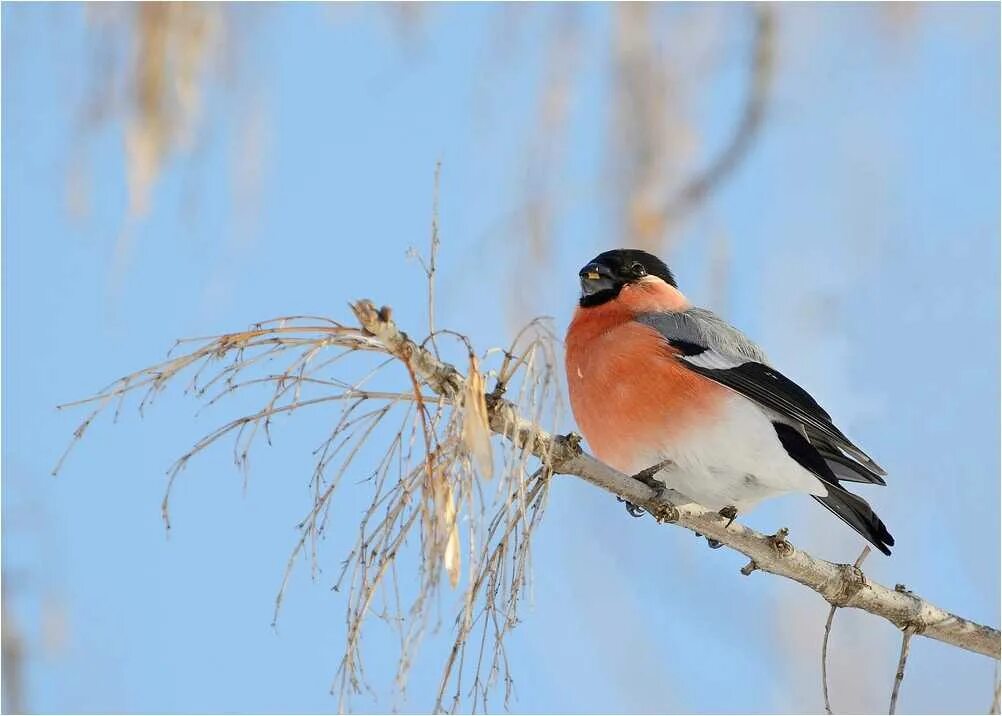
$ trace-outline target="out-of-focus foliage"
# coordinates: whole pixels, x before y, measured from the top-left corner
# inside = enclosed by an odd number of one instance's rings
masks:
[[[608,103],[612,110],[605,150],[610,180],[602,196],[615,207],[624,241],[654,250],[664,245],[681,223],[743,157],[759,128],[773,72],[774,8],[763,5],[736,14],[711,5],[675,6],[623,3],[613,6],[606,70],[609,76]],[[254,9],[235,5],[170,3],[94,4],[87,11],[91,38],[90,89],[79,112],[83,142],[96,130],[112,124],[121,134],[129,192],[129,219],[142,219],[149,212],[159,177],[168,162],[189,160],[205,130],[202,108],[214,92],[224,91],[240,72],[237,41]],[[550,255],[555,205],[564,200],[557,182],[570,129],[568,104],[584,79],[580,25],[583,8],[571,5],[544,10],[530,6],[497,6],[501,53],[516,52],[521,28],[541,12],[548,12],[545,54],[536,116],[528,125],[525,182],[518,213],[527,230],[526,252],[543,261]],[[696,109],[714,86],[714,74],[736,62],[747,64],[748,88],[745,108],[735,108],[734,137],[711,158],[702,150]],[[419,46],[432,9],[408,4],[381,7],[403,50]],[[89,187],[82,160],[75,161],[70,176],[70,205],[78,214],[87,211]],[[358,17],[356,10],[331,7],[331,40],[336,43]],[[248,112],[248,142],[243,152],[253,155],[263,138]]]
[[[212,75],[223,58],[229,24],[225,7],[209,3],[168,3],[125,3],[93,4],[86,8],[91,38],[90,90],[80,113],[81,126],[85,133],[113,122],[120,124],[124,144],[129,191],[129,213],[139,219],[148,212],[153,189],[166,163],[176,156],[190,155],[201,127],[202,110]],[[85,183],[81,174],[71,176],[71,205],[83,210]]]
[[[554,238],[563,209],[583,192],[609,208],[617,223],[609,230],[620,242],[656,251],[667,248],[749,153],[767,121],[784,17],[790,10],[781,5],[763,4],[739,8],[708,4],[619,3],[609,6],[607,49],[600,59],[610,117],[603,150],[608,181],[598,188],[566,187],[561,177],[569,159],[566,147],[573,132],[570,105],[587,79],[586,54],[595,50],[594,37],[586,47],[581,28],[586,7],[570,4],[554,7],[513,4],[492,7],[496,27],[493,56],[483,69],[485,77],[501,76],[506,59],[524,50],[528,26],[541,23],[546,31],[532,36],[545,44],[540,65],[535,115],[526,122],[504,119],[526,128],[523,180],[514,194],[515,229],[527,239],[518,246],[517,264],[543,274],[551,268]],[[202,108],[214,93],[230,91],[241,74],[241,49],[263,12],[245,5],[169,3],[97,4],[87,7],[92,50],[88,72],[91,88],[79,113],[84,157],[92,130],[113,124],[121,134],[129,193],[129,220],[143,219],[155,199],[157,182],[169,161],[190,161],[206,130]],[[239,167],[232,174],[246,211],[254,207],[255,179],[262,174],[267,128],[259,106],[243,108]],[[437,10],[432,6],[404,3],[376,6],[403,53],[418,53],[433,41],[426,35]],[[921,14],[913,5],[874,5],[869,14],[873,30],[884,35],[890,48],[906,43],[921,23]],[[725,75],[740,74],[745,85],[723,140],[709,141],[704,112]],[[341,41],[364,15],[357,6],[331,5],[327,14],[332,43]],[[711,235],[714,295],[724,296],[729,251],[726,234]],[[83,160],[77,158],[70,171],[70,204],[79,214],[86,211],[89,188]],[[528,295],[512,296],[513,326],[526,318]],[[482,111],[499,113],[484,90],[478,94]],[[119,241],[119,260],[131,241],[128,221]],[[253,97],[239,97],[235,105],[254,103]]]

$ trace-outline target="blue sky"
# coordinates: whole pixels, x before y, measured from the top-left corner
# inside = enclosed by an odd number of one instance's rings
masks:
[[[194,153],[172,157],[154,188],[150,213],[135,225],[125,261],[115,258],[128,207],[121,118],[81,133],[79,105],[93,87],[85,11],[80,5],[3,5],[3,492],[5,597],[27,646],[26,702],[33,711],[331,711],[337,703],[328,693],[344,640],[344,598],[328,588],[340,556],[334,536],[320,580],[296,571],[277,632],[270,627],[274,595],[309,497],[310,452],[323,432],[322,416],[299,415],[281,426],[276,444],[254,454],[247,488],[223,445],[194,461],[177,485],[169,540],[158,514],[168,465],[230,413],[217,409],[193,418],[196,405],[175,389],[141,418],[133,411],[96,422],[56,479],[48,474],[82,415],[54,409],[161,358],[176,338],[237,330],[267,317],[305,313],[347,319],[346,302],[364,295],[393,306],[401,326],[423,327],[423,275],[405,250],[427,244],[436,161],[442,160],[440,324],[468,333],[479,347],[507,344],[521,313],[552,315],[562,331],[574,306],[577,268],[596,253],[619,244],[603,153],[609,119],[609,7],[579,8],[579,53],[560,163],[550,177],[556,196],[550,258],[536,267],[514,265],[527,234],[520,216],[546,50],[557,9],[460,5],[429,7],[413,36],[399,36],[386,8],[283,5],[242,12],[234,25],[238,71],[214,77]],[[995,4],[923,6],[897,24],[862,5],[784,5],[779,15],[778,75],[765,127],[746,162],[666,249],[665,256],[693,301],[710,304],[759,341],[779,368],[809,389],[890,474],[887,489],[865,491],[898,540],[894,557],[870,556],[866,572],[886,585],[901,582],[963,616],[999,625],[999,9]],[[570,478],[555,483],[535,550],[533,598],[510,642],[518,712],[820,711],[818,650],[827,608],[813,593],[764,575],[739,577],[740,555],[708,549],[688,533],[630,519],[614,499]],[[832,699],[836,711],[885,709],[900,640],[891,625],[863,614],[839,612],[831,646]],[[993,662],[916,638],[900,702],[901,712],[981,712],[991,700]],[[762,507],[746,519],[763,532],[786,524],[796,544],[829,560],[852,561],[862,545],[807,498],[788,497]],[[383,692],[356,700],[356,709],[428,710],[448,642],[441,634],[426,642],[402,705],[389,694],[395,654],[377,637],[367,655]],[[724,62],[693,110],[702,158],[725,141],[744,88],[739,51]],[[89,211],[81,217],[67,210],[67,178],[80,155],[89,171]],[[713,241],[730,248],[726,297],[713,292],[709,274]],[[255,184],[243,142],[249,112],[260,136],[260,182]],[[712,10],[722,23],[747,10],[731,4]],[[350,521],[360,498],[347,494],[342,517]]]

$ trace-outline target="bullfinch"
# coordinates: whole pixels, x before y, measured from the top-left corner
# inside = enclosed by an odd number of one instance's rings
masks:
[[[660,259],[642,250],[622,249],[602,253],[580,270],[581,296],[566,336],[565,366],[572,409],[578,426],[597,457],[614,468],[655,485],[668,487],[727,517],[746,512],[764,499],[790,492],[807,493],[888,556],[895,540],[867,502],[844,488],[845,481],[883,485],[886,472],[834,425],[830,415],[802,388],[771,366],[761,348],[713,312],[692,306],[678,288],[670,269]]]

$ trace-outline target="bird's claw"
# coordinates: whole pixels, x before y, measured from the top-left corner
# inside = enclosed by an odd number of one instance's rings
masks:
[[[655,506],[653,509],[641,507],[621,497],[617,496],[617,500],[625,503],[627,511],[632,517],[640,517],[647,513],[651,514],[658,523],[675,522],[679,519],[679,513],[676,507],[670,502],[663,499],[666,489],[664,485],[656,481],[652,488],[655,493],[654,498]]]
[[[725,529],[729,527],[732,524],[738,513],[736,507],[732,506],[726,506],[717,511],[720,516],[728,519]],[[706,539],[708,546],[712,549],[718,549],[723,546],[723,543],[706,535]],[[699,533],[695,533],[697,537],[704,536]]]
[[[672,464],[672,460],[664,460],[637,473],[631,477],[643,483],[655,491],[663,491],[665,485],[660,481],[656,480],[654,477],[659,471]]]
[[[627,511],[632,517],[640,517],[649,512],[658,522],[671,521],[677,520],[677,512],[671,504],[664,504],[652,512],[648,510],[617,496],[617,500],[625,503]],[[655,492],[654,498],[659,501],[665,491],[665,484],[654,478],[655,474],[671,463],[671,460],[664,460],[631,476],[649,487]]]
[[[717,549],[724,545],[720,542],[706,535],[705,538],[709,547],[712,549]],[[694,534],[697,538],[705,536],[701,534],[702,533],[694,532]]]
[[[617,496],[617,501],[625,503],[627,512],[634,518],[641,517],[645,514],[645,510],[642,508],[629,501]]]
[[[637,518],[642,517],[645,513],[644,509],[634,504],[627,501],[626,506],[627,511],[632,517]]]

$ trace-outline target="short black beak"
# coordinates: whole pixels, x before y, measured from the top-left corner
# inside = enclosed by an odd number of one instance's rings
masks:
[[[590,263],[581,269],[579,273],[581,284],[582,296],[589,296],[607,290],[615,289],[615,281],[608,268],[596,263]]]

